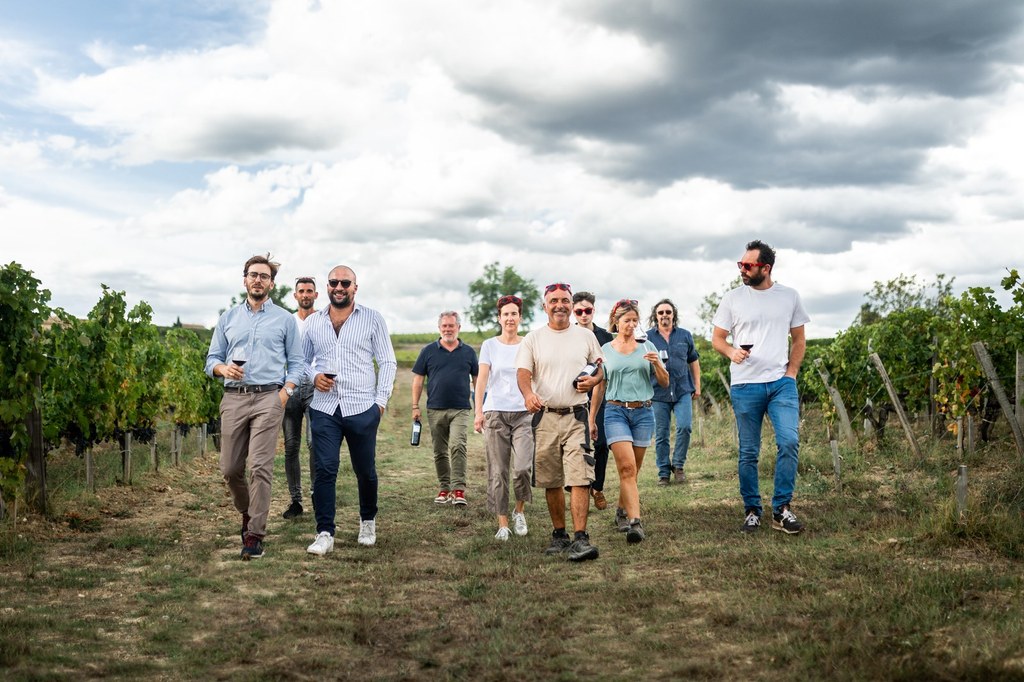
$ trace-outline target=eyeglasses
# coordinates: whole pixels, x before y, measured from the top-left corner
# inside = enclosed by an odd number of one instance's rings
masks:
[[[594,308],[578,308],[574,310],[575,315],[579,316],[584,315],[590,315],[594,312]]]
[[[755,267],[764,267],[768,265],[767,263],[756,262],[754,263],[737,262],[738,269],[748,272]]]
[[[512,303],[520,307],[522,306],[522,301],[519,297],[512,295],[505,295],[498,299],[497,303],[497,307],[499,310],[506,305]]]
[[[545,294],[549,293],[556,290],[563,290],[567,292],[572,293],[570,285],[566,283],[553,283],[545,286]]]
[[[247,272],[245,276],[248,279],[253,281],[258,280],[265,282],[270,281],[273,277],[269,274],[265,273],[251,272]]]
[[[661,316],[668,315],[672,315],[673,311],[669,310],[660,310],[662,311],[657,311],[657,315]]]
[[[337,279],[329,279],[328,282],[329,287],[334,288],[339,288],[347,289],[352,285],[353,281],[348,279],[341,280]]]

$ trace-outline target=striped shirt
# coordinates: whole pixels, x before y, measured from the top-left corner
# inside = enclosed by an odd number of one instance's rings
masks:
[[[327,392],[315,390],[310,408],[332,415],[340,407],[342,416],[346,417],[361,414],[375,404],[385,409],[393,390],[397,367],[397,362],[385,321],[378,311],[354,303],[354,310],[336,335],[330,317],[330,305],[307,318],[302,346],[310,377],[320,373],[336,373],[334,390]],[[374,361],[379,369],[375,372]]]

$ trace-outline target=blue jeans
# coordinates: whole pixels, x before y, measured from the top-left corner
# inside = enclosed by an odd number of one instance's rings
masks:
[[[375,448],[377,431],[381,416],[380,408],[375,404],[361,414],[343,417],[339,407],[332,416],[315,409],[309,410],[313,436],[315,470],[313,502],[318,533],[328,531],[333,537],[335,530],[336,486],[342,440],[347,440],[351,463],[357,482],[361,520],[371,520],[377,516],[378,481],[375,466]]]
[[[685,467],[692,430],[692,397],[688,395],[682,399],[674,402],[654,401],[656,462],[659,478],[670,478],[672,468],[681,469]],[[670,460],[670,418],[675,415],[675,446]]]
[[[736,417],[739,439],[738,471],[740,492],[746,510],[754,510],[759,516],[762,510],[758,478],[758,464],[761,442],[761,427],[766,414],[771,421],[776,435],[777,452],[772,503],[773,510],[778,511],[782,506],[790,503],[794,489],[798,463],[799,435],[798,431],[799,407],[796,380],[785,376],[773,382],[763,383],[737,384],[731,387],[731,401]]]

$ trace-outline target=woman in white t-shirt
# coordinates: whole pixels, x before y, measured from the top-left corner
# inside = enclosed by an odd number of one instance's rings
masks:
[[[484,432],[487,463],[487,509],[497,515],[498,525],[495,540],[507,541],[511,534],[509,526],[509,497],[510,475],[516,502],[512,517],[515,534],[525,536],[528,531],[524,510],[526,502],[532,501],[531,479],[534,450],[532,415],[528,412],[517,382],[515,360],[521,339],[518,333],[522,310],[522,299],[509,295],[499,298],[497,306],[501,331],[499,336],[485,340],[481,348],[475,392],[475,432]]]

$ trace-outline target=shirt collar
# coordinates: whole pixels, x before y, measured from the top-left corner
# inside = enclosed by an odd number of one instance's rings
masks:
[[[262,312],[266,309],[268,305],[274,307],[275,305],[272,300],[269,296],[267,298],[261,306],[259,311],[253,311],[247,296],[243,299],[243,304],[246,310],[251,313],[257,313]]]

